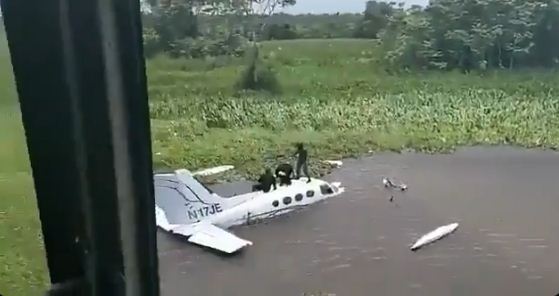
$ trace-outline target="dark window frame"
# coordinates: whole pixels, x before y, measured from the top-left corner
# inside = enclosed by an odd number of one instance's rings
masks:
[[[331,186],[330,186],[327,184],[324,184],[320,185],[320,191],[322,195],[330,195],[334,193],[334,191]]]

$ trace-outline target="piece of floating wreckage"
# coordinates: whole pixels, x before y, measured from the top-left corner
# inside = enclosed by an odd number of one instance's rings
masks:
[[[392,181],[386,177],[382,179],[382,180],[384,187],[387,188],[397,189],[402,191],[406,191],[408,189],[407,185],[402,183],[397,185]]]
[[[341,194],[345,191],[340,182],[334,182],[330,183],[319,179],[311,179],[310,183],[301,180],[292,180],[292,185],[279,187],[275,190],[265,193],[261,191],[242,194],[227,198],[221,197],[196,179],[194,175],[201,175],[205,176],[211,173],[227,171],[231,166],[226,166],[193,173],[183,169],[172,173],[154,174],[156,225],[169,233],[188,237],[188,242],[217,250],[226,253],[232,254],[247,246],[253,245],[251,241],[240,238],[225,230],[234,226],[248,224],[275,217]]]
[[[423,236],[412,245],[411,250],[415,251],[423,247],[443,238],[454,232],[458,228],[459,224],[457,223],[453,223],[448,225],[440,227],[430,232]]]
[[[234,169],[234,166],[230,165],[222,165],[224,166],[220,166],[206,169],[194,172],[192,172],[192,175],[197,176],[207,176],[219,174],[230,170]]]
[[[338,168],[343,166],[343,162],[338,160],[324,160],[326,161],[322,161],[327,164],[328,164],[332,167],[334,168]]]

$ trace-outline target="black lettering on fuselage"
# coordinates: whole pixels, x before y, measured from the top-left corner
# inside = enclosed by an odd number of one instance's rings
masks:
[[[196,212],[194,211],[187,211],[188,213],[189,219],[198,219],[198,216]]]
[[[220,204],[212,204],[214,205],[202,207],[198,209],[194,210],[191,210],[187,211],[189,220],[190,219],[194,219],[199,220],[199,219],[220,213],[223,211]]]

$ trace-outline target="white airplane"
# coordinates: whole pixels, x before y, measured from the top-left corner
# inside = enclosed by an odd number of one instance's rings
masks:
[[[156,222],[157,226],[168,232],[188,237],[189,242],[230,254],[234,253],[247,246],[253,245],[250,241],[242,239],[225,230],[233,226],[248,224],[275,217],[338,195],[345,191],[339,182],[330,183],[317,179],[311,179],[310,184],[303,180],[293,180],[291,186],[278,186],[276,190],[265,193],[261,191],[248,193],[227,198],[219,196],[196,179],[195,175],[206,175],[218,173],[233,167],[227,166],[192,173],[184,169],[167,174],[155,174],[154,179],[156,210]]]

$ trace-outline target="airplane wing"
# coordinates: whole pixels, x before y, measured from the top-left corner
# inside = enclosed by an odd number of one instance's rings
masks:
[[[206,169],[198,171],[192,173],[193,176],[207,176],[219,174],[230,170],[234,169],[234,166],[230,165],[222,165],[224,166],[220,166]]]
[[[188,240],[189,242],[221,251],[230,254],[234,253],[247,246],[252,245],[252,242],[247,240],[242,239],[212,224],[204,223],[196,225],[197,226],[185,225],[184,227],[180,226],[172,229],[173,233],[190,236]]]

